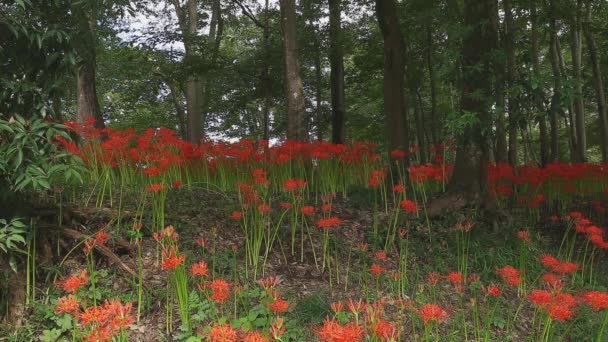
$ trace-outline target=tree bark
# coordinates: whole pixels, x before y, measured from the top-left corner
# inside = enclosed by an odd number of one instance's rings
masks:
[[[496,125],[496,145],[495,162],[508,162],[508,150],[506,130],[505,101],[505,64],[503,58],[497,54],[495,54],[494,61],[494,66],[495,82],[494,86],[495,90],[496,112],[497,116]],[[500,33],[500,25],[498,0],[495,0],[495,10],[493,14],[491,23],[493,31],[495,34],[495,50],[502,50],[502,41]]]
[[[570,132],[570,138],[569,142],[570,148],[570,158],[573,162],[577,159],[576,154],[577,154],[578,136],[577,131],[574,124],[575,120],[575,115],[574,102],[571,98],[568,104],[568,114],[566,122],[566,126]],[[560,40],[556,38],[556,49],[559,62],[560,70],[561,74],[565,77],[567,74],[566,67],[561,47]]]
[[[600,63],[600,59],[594,35],[591,26],[591,1],[587,0],[586,17],[583,22],[582,27],[589,53],[592,70],[593,81],[598,109],[598,115],[600,122],[600,129],[602,160],[604,163],[608,163],[608,117],[606,97],[604,89],[603,78]]]
[[[97,27],[96,14],[97,9],[96,6],[85,9],[82,4],[79,5],[72,5],[72,9],[76,18],[79,35],[75,45],[76,49],[81,61],[77,66],[77,121],[82,124],[92,120],[94,127],[100,129],[105,127],[105,125],[101,111],[96,89],[96,54],[97,40],[96,31]]]
[[[577,143],[575,151],[575,162],[586,162],[586,142],[585,117],[582,88],[581,43],[580,16],[581,4],[580,0],[578,0],[576,11],[572,14],[570,24],[570,31],[572,63],[574,86],[574,124],[577,135]]]
[[[263,119],[263,140],[269,140],[270,118],[270,110],[272,103],[272,84],[269,71],[270,67],[270,41],[269,18],[269,0],[265,0],[265,12],[263,29],[264,43],[264,52],[265,56],[262,69],[262,85],[264,96]]]
[[[295,0],[280,0],[281,24],[283,37],[283,41],[285,72],[285,94],[287,102],[287,138],[292,140],[301,141],[308,141],[309,135],[307,121],[305,115],[305,106],[302,80],[300,76],[296,30],[296,13]]]
[[[460,194],[465,198],[464,203],[473,203],[491,206],[491,202],[487,186],[488,177],[487,164],[489,157],[489,149],[487,145],[487,130],[492,124],[490,112],[491,83],[487,75],[491,73],[491,57],[496,39],[496,33],[492,25],[487,19],[495,15],[496,10],[494,1],[480,0],[465,0],[464,25],[471,30],[465,37],[463,42],[462,55],[463,82],[461,98],[461,108],[462,112],[472,113],[477,116],[478,120],[464,129],[458,136],[458,148],[452,177],[448,187],[448,192],[455,192]]]
[[[417,137],[419,149],[419,160],[421,164],[425,164],[428,162],[427,153],[428,152],[427,141],[425,135],[425,129],[422,105],[422,100],[420,92],[416,89],[412,91],[412,96],[414,107],[414,111],[415,121],[417,133]]]
[[[329,0],[329,17],[330,57],[330,70],[332,121],[332,142],[335,144],[343,144],[345,139],[345,95],[344,72],[342,38],[341,19],[341,0]]]
[[[507,84],[508,90],[507,103],[509,122],[509,132],[508,143],[509,147],[508,158],[510,165],[517,166],[517,150],[518,120],[518,110],[517,99],[515,95],[516,72],[515,38],[516,30],[513,15],[512,0],[503,0],[503,3],[505,15],[505,46],[507,62],[507,70],[506,74],[507,78]]]
[[[533,82],[536,82],[536,87],[531,87],[532,89],[533,103],[536,110],[536,117],[539,125],[540,145],[540,161],[542,166],[546,166],[549,161],[549,141],[545,114],[546,112],[543,104],[544,90],[540,82],[540,68],[539,53],[538,30],[538,17],[536,0],[531,0],[530,7],[531,33],[531,51],[533,78]]]
[[[559,117],[562,112],[562,87],[561,74],[559,64],[559,58],[557,48],[557,30],[555,8],[554,0],[549,0],[548,8],[549,18],[549,25],[550,43],[549,55],[553,77],[553,95],[551,99],[550,111],[551,143],[550,161],[559,161],[560,156],[559,147]]]
[[[433,26],[432,28],[432,22],[427,25],[427,52],[426,56],[429,75],[430,94],[431,106],[431,110],[430,115],[431,123],[430,127],[432,143],[433,145],[437,145],[439,143],[438,138],[438,131],[440,131],[440,128],[438,124],[437,111],[437,83],[434,63]]]
[[[322,81],[321,48],[319,43],[317,41],[316,45],[315,60],[315,83],[316,91],[315,98],[316,102],[315,106],[315,110],[317,134],[317,141],[323,141],[324,125],[322,105],[322,88],[323,86]]]
[[[383,90],[384,108],[387,118],[390,150],[399,150],[408,152],[409,148],[409,140],[407,122],[405,115],[404,85],[405,69],[404,52],[405,50],[403,37],[397,15],[397,8],[395,0],[376,0],[376,14],[381,32],[383,37],[384,63]],[[403,162],[408,163],[408,159],[406,157]]]

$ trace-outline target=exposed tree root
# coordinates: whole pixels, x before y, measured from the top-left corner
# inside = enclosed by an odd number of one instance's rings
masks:
[[[120,268],[131,275],[131,276],[135,277],[138,275],[127,265],[113,252],[109,248],[105,246],[95,245],[95,249],[105,256],[112,262],[113,262]],[[87,238],[87,235],[70,228],[62,228],[61,233],[64,235],[69,237],[73,239],[80,240]]]

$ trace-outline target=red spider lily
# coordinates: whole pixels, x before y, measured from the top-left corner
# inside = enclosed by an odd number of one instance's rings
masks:
[[[388,259],[387,255],[385,251],[378,251],[374,253],[374,258],[375,258],[382,261],[387,261]]]
[[[422,319],[425,326],[431,321],[435,321],[439,323],[447,318],[447,312],[438,305],[434,304],[424,304],[418,311],[417,309],[417,313]]]
[[[58,299],[57,306],[55,312],[57,315],[61,315],[63,313],[67,313],[73,316],[77,316],[76,315],[80,309],[80,302],[72,295],[68,295],[70,296],[60,298]]]
[[[207,246],[208,244],[208,239],[204,238],[200,238],[196,240],[195,241],[197,245],[198,246],[203,248]]]
[[[528,231],[520,231],[517,233],[517,237],[525,243],[530,245],[531,241],[530,235]]]
[[[292,208],[292,204],[288,202],[281,202],[280,205],[281,208],[288,210]]]
[[[242,219],[243,217],[243,212],[241,211],[233,211],[230,217],[232,219],[237,220],[237,221]]]
[[[275,299],[274,300],[274,301],[269,304],[268,307],[275,315],[278,314],[286,312],[289,308],[289,303],[285,300],[279,297]]]
[[[164,189],[164,185],[161,183],[157,183],[153,184],[150,184],[147,188],[146,190],[153,193],[159,193],[163,191]]]
[[[69,293],[76,293],[81,286],[87,283],[89,279],[88,272],[85,270],[81,270],[77,275],[73,275],[69,277],[61,283],[61,288],[65,291]]]
[[[393,158],[398,158],[396,159],[404,158],[407,156],[407,152],[400,150],[394,150],[390,152],[390,156]]]
[[[280,340],[282,335],[283,336],[285,332],[284,321],[282,317],[276,317],[270,327],[269,331],[272,338],[276,340]]]
[[[500,288],[494,285],[483,286],[482,284],[482,290],[487,294],[493,297],[497,297],[501,295],[502,292]]]
[[[517,286],[521,283],[521,279],[519,277],[519,271],[515,268],[512,266],[508,265],[504,267],[497,269],[497,274],[499,274],[506,283],[510,286]]]
[[[94,241],[96,245],[104,246],[109,240],[109,235],[104,231],[99,231],[95,236]]]
[[[207,277],[208,275],[208,266],[206,262],[205,261],[201,261],[199,262],[191,265],[191,274],[194,276]]]
[[[271,341],[259,332],[255,331],[249,331],[243,338],[243,342],[268,342]]]
[[[335,314],[338,314],[344,311],[344,306],[343,302],[338,302],[334,303],[330,303],[332,304],[330,305],[332,310]]]
[[[371,329],[374,335],[378,338],[387,341],[397,341],[399,337],[398,329],[395,325],[383,320],[378,320],[372,324]]]
[[[285,191],[290,192],[303,189],[306,185],[307,184],[305,180],[303,179],[289,179],[284,182],[284,183],[283,187]]]
[[[573,316],[572,308],[576,305],[576,301],[572,295],[568,293],[564,293],[560,292],[552,295],[549,291],[534,289],[528,297],[531,302],[546,310],[552,320],[567,321]]]
[[[558,292],[562,290],[563,286],[563,284],[561,280],[554,274],[550,273],[547,273],[542,276],[542,278],[545,283],[552,291],[556,291]]]
[[[331,212],[332,210],[332,205],[328,203],[323,203],[321,207],[321,211],[324,213]]]
[[[260,286],[267,290],[274,288],[279,285],[282,281],[282,278],[279,276],[271,276],[264,278],[257,281]]]
[[[375,276],[380,276],[380,275],[387,270],[380,265],[376,264],[372,264],[370,268],[370,273]]]
[[[176,188],[180,188],[183,184],[181,180],[174,180],[172,183],[173,188],[178,189]]]
[[[401,193],[405,192],[405,186],[402,185],[402,184],[398,184],[393,187],[393,191],[397,193]]]
[[[258,212],[263,213],[267,213],[269,212],[271,208],[270,205],[266,204],[260,204],[258,207]]]
[[[540,262],[546,267],[552,270],[552,272],[562,275],[574,273],[578,270],[578,265],[574,263],[570,262],[565,262],[561,261],[554,257],[549,255],[545,255],[541,257]]]
[[[212,290],[212,294],[210,295],[210,299],[220,304],[225,303],[229,298],[231,294],[231,290],[232,284],[221,278],[218,278],[207,284],[206,283],[206,287]]]
[[[555,223],[559,222],[561,218],[560,217],[556,215],[553,215],[549,217],[549,220],[554,223]]]
[[[175,270],[178,266],[182,265],[185,260],[186,256],[182,254],[183,255],[178,255],[172,252],[170,253],[166,253],[169,255],[164,255],[164,259],[161,265],[162,269],[167,270]],[[162,253],[165,254],[165,252]]]
[[[334,227],[338,227],[343,221],[343,220],[337,217],[327,217],[329,218],[325,218],[319,219],[316,224],[318,228],[327,229]]]
[[[608,292],[593,291],[589,291],[584,293],[582,297],[582,301],[586,304],[590,306],[593,310],[597,312],[603,310],[608,309]]]
[[[450,272],[446,277],[447,281],[454,284],[460,284],[464,282],[464,280],[463,276],[461,272]]]
[[[365,310],[367,305],[365,303],[362,299],[359,299],[359,300],[355,302],[352,298],[349,298],[347,302],[347,306],[350,312],[356,315],[361,312]]]
[[[212,326],[210,331],[207,336],[210,342],[238,342],[239,340],[238,336],[237,331],[232,328],[229,324],[218,324]]]
[[[305,206],[301,208],[301,213],[307,216],[310,216],[314,214],[316,210],[314,207],[310,206]]]
[[[465,221],[457,223],[454,227],[456,230],[464,232],[469,232],[475,224],[471,221],[469,220],[465,220]]]
[[[353,323],[349,323],[345,326],[341,326],[335,319],[326,319],[323,326],[317,331],[319,338],[324,342],[355,342],[362,341],[364,336],[364,331],[362,327]]]
[[[548,305],[553,301],[553,297],[551,293],[545,290],[533,289],[528,297],[529,301],[539,306],[544,307]]]
[[[401,208],[408,213],[414,214],[415,213],[416,213],[418,209],[416,203],[412,202],[414,201],[406,200],[402,200],[400,203]]]

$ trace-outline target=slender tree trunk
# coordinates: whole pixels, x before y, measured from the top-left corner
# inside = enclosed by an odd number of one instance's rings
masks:
[[[270,65],[270,41],[269,18],[269,0],[265,0],[265,12],[263,29],[264,43],[264,52],[265,56],[262,69],[262,85],[264,96],[263,119],[263,140],[269,140],[270,116],[270,111],[272,103],[272,84],[269,73]]]
[[[567,122],[566,127],[568,127],[570,132],[570,140],[569,144],[570,148],[570,159],[573,161],[577,160],[576,153],[577,155],[578,135],[574,125],[575,119],[575,115],[574,102],[571,98],[568,104],[568,111]],[[562,52],[561,44],[559,38],[556,41],[556,49],[558,57],[561,75],[562,74],[564,78],[567,74],[565,62]]]
[[[494,58],[494,66],[495,82],[494,86],[495,90],[496,112],[497,116],[496,125],[496,147],[495,162],[508,162],[508,150],[506,130],[505,101],[505,65],[502,57],[496,55]],[[495,47],[498,51],[502,49],[501,36],[499,32],[500,25],[498,0],[494,0],[495,11],[492,16],[492,21],[491,21],[493,32],[495,32]]]
[[[437,83],[434,63],[435,63],[434,59],[433,30],[432,23],[427,25],[427,55],[426,53],[429,77],[431,108],[430,117],[431,121],[430,130],[432,142],[433,145],[437,145],[439,142],[437,137],[439,132],[440,128],[438,124],[437,111]]]
[[[536,84],[536,87],[532,87],[534,108],[536,109],[536,117],[539,125],[540,151],[540,161],[542,166],[546,166],[549,161],[549,140],[546,119],[545,117],[546,111],[543,104],[544,95],[544,91],[543,87],[540,83],[540,70],[538,32],[538,17],[536,0],[531,0],[530,8],[531,28],[531,48],[533,76],[533,80]]]
[[[425,134],[424,121],[421,96],[419,90],[415,89],[412,94],[412,102],[414,105],[414,112],[417,135],[419,150],[420,163],[425,165],[428,161],[427,156],[428,149]]]
[[[513,15],[512,0],[503,0],[503,3],[505,15],[505,45],[507,64],[508,107],[509,121],[509,136],[508,143],[509,147],[508,158],[510,165],[517,166],[517,146],[518,124],[518,108],[517,99],[515,95],[516,69],[515,38],[516,30]]]
[[[562,112],[562,88],[561,73],[559,65],[559,58],[557,48],[557,30],[554,0],[549,0],[549,9],[548,7],[550,30],[549,29],[550,39],[550,46],[549,55],[553,77],[553,95],[551,100],[550,115],[551,137],[551,150],[550,157],[551,161],[558,161],[560,157],[559,146],[559,116]]]
[[[317,140],[322,141],[323,139],[324,125],[322,105],[322,90],[323,86],[322,77],[321,52],[321,48],[317,42],[315,57],[315,71],[316,99],[315,110],[317,134]]]
[[[173,80],[167,80],[166,83],[169,88],[172,101],[173,101],[174,107],[176,111],[178,122],[180,135],[182,139],[187,140],[188,132],[186,122],[186,113],[184,110],[180,96],[180,91],[176,86]]]
[[[386,114],[389,134],[390,150],[401,150],[407,152],[409,149],[409,140],[407,123],[407,119],[405,115],[404,84],[405,63],[404,58],[405,47],[397,14],[397,6],[395,0],[376,0],[376,14],[383,38],[384,44],[384,77],[383,86],[384,110]],[[407,164],[407,157],[405,161]]]
[[[77,121],[82,124],[92,119],[95,128],[104,128],[105,126],[101,111],[96,89],[96,56],[97,40],[96,31],[97,27],[96,14],[96,7],[84,9],[82,4],[78,5],[73,4],[72,9],[77,19],[79,37],[76,41],[76,50],[81,60],[77,67]]]
[[[600,129],[602,160],[604,163],[608,163],[608,120],[607,103],[604,88],[602,72],[600,64],[600,58],[591,26],[591,1],[587,0],[586,17],[582,26],[589,53],[592,70],[593,81],[596,94],[598,110],[598,115],[600,122]]]
[[[296,34],[296,13],[295,0],[280,0],[281,22],[283,40],[285,71],[285,94],[287,102],[287,138],[292,140],[303,141],[308,141],[309,137],[307,121],[305,115],[305,106],[303,88],[303,84],[300,75]]]
[[[578,0],[576,13],[572,14],[570,25],[571,50],[574,86],[574,107],[575,119],[574,124],[578,139],[576,147],[575,160],[577,162],[586,162],[586,139],[585,122],[584,101],[583,103],[581,60],[581,43],[580,16],[581,2]]]
[[[332,123],[332,142],[336,144],[344,143],[345,137],[345,96],[344,73],[342,37],[341,20],[341,0],[329,0],[329,12],[330,18],[329,22],[330,28],[330,67],[331,71],[330,76],[331,89]]]
[[[558,119],[559,115],[562,111],[561,98],[561,90],[562,86],[556,44],[557,36],[554,30],[555,24],[553,21],[551,28],[550,50],[549,55],[551,62],[553,77],[553,95],[551,101],[550,115],[551,137],[551,161],[559,161],[559,130]]]

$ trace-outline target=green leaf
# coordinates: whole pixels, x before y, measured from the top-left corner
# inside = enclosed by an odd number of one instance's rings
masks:
[[[18,272],[17,261],[14,255],[10,255],[9,262],[10,267],[12,271],[16,273]]]

